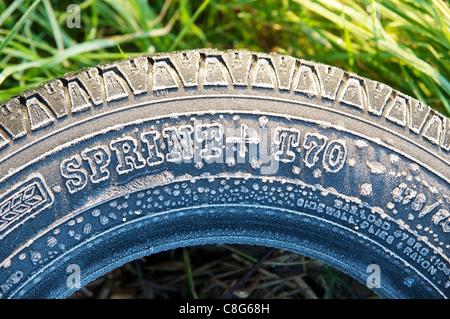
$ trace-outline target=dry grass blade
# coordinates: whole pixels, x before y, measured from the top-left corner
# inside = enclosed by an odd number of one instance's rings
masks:
[[[353,280],[348,282],[348,287],[344,287],[341,283],[347,279],[335,272],[330,271],[324,264],[306,257],[281,250],[275,250],[271,248],[254,246],[236,245],[226,247],[219,245],[217,246],[203,246],[186,248],[184,253],[182,248],[146,257],[128,264],[100,278],[75,294],[71,298],[150,298],[154,299],[163,298],[193,298],[192,288],[199,299],[210,298],[217,299],[222,298],[228,293],[228,298],[248,299],[263,298],[282,298],[311,299],[329,297],[327,292],[331,291],[333,298],[343,298],[352,297],[348,290],[349,287],[358,298],[366,298],[377,297],[371,291]],[[189,258],[189,267],[191,274],[187,274],[185,256]],[[324,276],[325,268],[331,277],[327,284]],[[338,284],[330,288],[329,283],[334,280]],[[280,260],[290,260],[290,263],[280,263]],[[248,271],[253,268],[252,273]]]
[[[249,277],[260,267],[262,263],[274,253],[276,249],[273,248],[266,252],[266,254],[257,261],[241,279],[232,287],[224,294],[223,298],[227,299],[231,297],[236,290],[242,285],[245,280]]]

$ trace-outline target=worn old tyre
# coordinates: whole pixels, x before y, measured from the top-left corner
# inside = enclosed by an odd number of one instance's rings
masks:
[[[138,57],[82,70],[51,81],[11,99],[0,106],[0,292],[2,298],[63,298],[104,273],[139,257],[179,247],[217,243],[255,244],[283,249],[313,257],[347,273],[386,298],[445,298],[450,296],[450,174],[450,120],[422,103],[385,85],[333,67],[281,55],[234,51],[196,50]]]

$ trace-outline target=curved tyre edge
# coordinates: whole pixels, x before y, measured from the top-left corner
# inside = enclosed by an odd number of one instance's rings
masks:
[[[449,163],[450,120],[422,103],[385,85],[333,67],[282,55],[235,51],[196,50],[137,57],[83,70],[49,82],[9,100],[0,107],[0,266],[0,290],[4,298],[66,297],[79,286],[133,258],[180,246],[225,242],[271,245],[317,258],[349,274],[386,297],[448,298],[450,285],[449,241],[450,223]],[[71,283],[70,265],[79,266],[80,280],[74,287]],[[379,270],[379,281],[370,281],[373,267]]]

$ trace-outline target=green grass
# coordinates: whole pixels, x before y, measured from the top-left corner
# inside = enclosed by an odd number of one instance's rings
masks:
[[[37,1],[17,0],[12,1],[0,0],[0,102],[5,100],[32,86],[83,67],[95,65],[138,54],[207,47],[223,49],[234,48],[244,48],[255,51],[277,52],[338,66],[342,68],[387,84],[422,101],[446,115],[450,116],[450,11],[448,3],[443,0],[363,0],[359,1],[315,0],[238,0],[234,1],[212,0],[199,1],[179,0],[88,0],[76,2],[80,8],[80,28],[68,28],[66,21],[74,18],[67,10],[68,2],[48,0]]]

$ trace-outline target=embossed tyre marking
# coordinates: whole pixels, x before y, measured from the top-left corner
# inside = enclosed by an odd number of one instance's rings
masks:
[[[422,103],[387,86],[334,67],[281,55],[236,51],[195,50],[137,57],[82,70],[51,81],[11,99],[0,106],[0,294],[2,298],[62,298],[106,272],[130,260],[176,247],[216,243],[240,243],[264,245],[285,249],[319,259],[366,283],[371,269],[380,270],[379,285],[371,287],[381,296],[395,298],[448,298],[450,294],[450,120]],[[72,269],[78,270],[78,282],[72,282]]]

